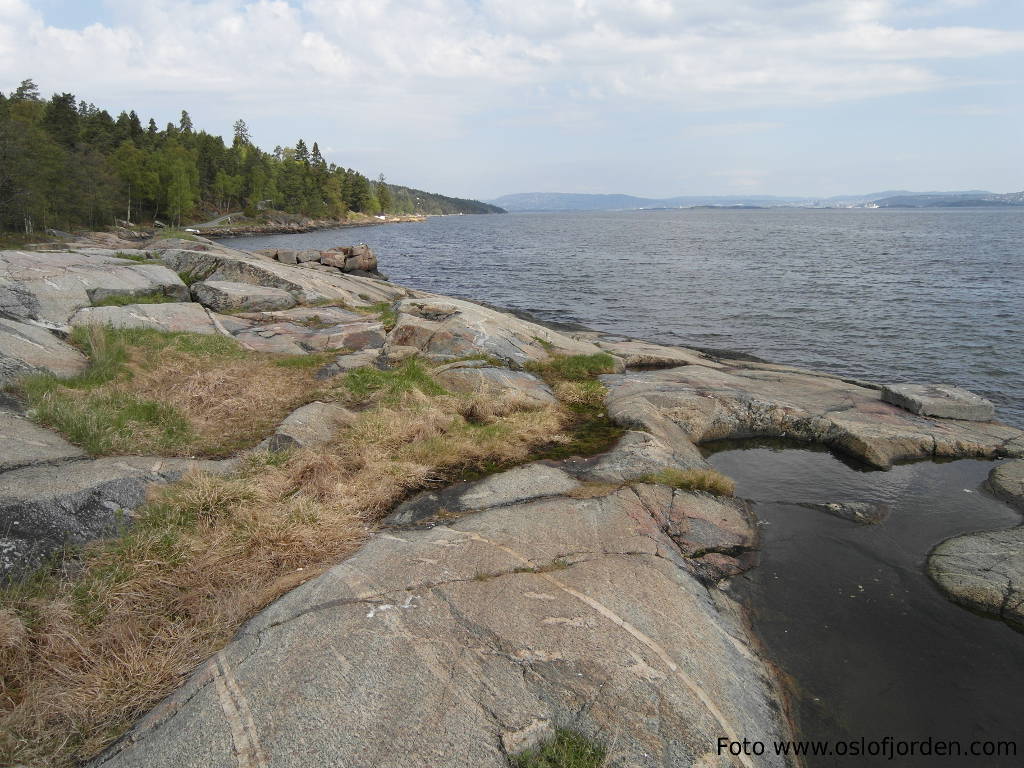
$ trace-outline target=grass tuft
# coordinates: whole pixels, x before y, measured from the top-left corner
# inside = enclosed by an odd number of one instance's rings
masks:
[[[539,375],[548,380],[577,382],[590,380],[600,374],[611,373],[615,370],[614,359],[609,353],[598,353],[590,355],[577,355],[573,356],[553,355],[545,362],[527,364],[527,369]]]
[[[118,251],[113,255],[117,258],[128,260],[141,263],[158,263],[156,260],[143,255],[135,254],[130,254],[122,251]]]
[[[151,292],[153,293],[131,295],[127,294],[119,294],[113,295],[92,303],[93,307],[114,306],[124,306],[136,304],[147,304],[178,303],[180,299],[166,295],[160,292]]]
[[[557,729],[554,738],[537,748],[511,757],[510,761],[512,768],[599,768],[603,765],[606,755],[606,750],[603,746],[580,734],[563,729]]]
[[[639,481],[667,485],[677,489],[692,491],[700,491],[723,496],[732,496],[735,491],[735,484],[732,479],[713,469],[689,469],[665,468],[656,473],[645,476]]]
[[[409,358],[392,370],[383,370],[372,367],[363,367],[349,372],[342,379],[342,384],[354,399],[359,400],[375,399],[386,402],[395,402],[407,393],[415,391],[434,396],[445,394],[446,390],[431,376],[426,366],[417,358]]]
[[[355,311],[367,314],[377,314],[384,327],[385,331],[391,331],[397,322],[398,316],[392,303],[387,301],[381,301],[368,306],[358,306],[351,308]]]

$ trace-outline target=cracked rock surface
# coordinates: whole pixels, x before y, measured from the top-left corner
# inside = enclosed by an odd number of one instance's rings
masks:
[[[1024,432],[1000,423],[934,418],[917,415],[882,400],[879,390],[831,376],[774,365],[729,360],[720,368],[694,364],[664,370],[608,375],[600,378],[611,389],[606,401],[610,416],[620,423],[654,431],[667,422],[679,429],[694,443],[718,439],[758,437],[784,437],[826,445],[882,469],[897,461],[933,457],[1024,457]]]
[[[427,530],[381,532],[351,558],[282,598],[247,624],[232,644],[201,668],[187,685],[149,714],[130,735],[93,764],[112,768],[174,766],[236,766],[245,755],[249,765],[298,766],[329,764],[351,767],[460,766],[507,768],[507,754],[563,726],[590,734],[609,743],[609,766],[753,765],[750,759],[718,757],[715,744],[718,735],[765,739],[786,738],[787,729],[768,667],[752,650],[737,605],[719,588],[705,586],[666,530],[674,524],[680,537],[704,535],[697,525],[717,524],[722,546],[744,538],[744,517],[700,496],[644,485],[584,500],[558,495],[505,504]],[[531,471],[552,490],[572,483],[545,466],[502,481],[501,474],[481,482],[506,485],[506,500],[522,495]],[[756,765],[785,765],[783,758],[764,756]]]
[[[973,533],[948,539],[933,550],[928,559],[928,574],[953,601],[999,618],[1024,632],[1024,525],[1011,529]],[[1020,509],[1024,509],[1024,461],[1017,460],[999,465],[990,472],[989,484],[998,495]]]

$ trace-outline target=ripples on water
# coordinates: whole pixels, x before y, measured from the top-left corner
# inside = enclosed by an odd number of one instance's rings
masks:
[[[546,320],[572,320],[597,329],[673,344],[740,350],[771,360],[877,381],[949,382],[972,389],[996,401],[1001,419],[1024,427],[1024,209],[947,209],[926,211],[767,209],[666,211],[435,217],[423,223],[230,240],[236,247],[328,247],[360,240],[371,244],[390,279],[409,286],[529,311]]]

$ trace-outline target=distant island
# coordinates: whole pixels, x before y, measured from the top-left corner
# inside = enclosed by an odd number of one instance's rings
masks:
[[[760,208],[783,207],[824,208],[926,208],[949,207],[1009,207],[1024,206],[1024,192],[1001,194],[980,190],[920,193],[903,190],[890,190],[866,195],[850,195],[821,198],[760,195],[720,196],[683,196],[668,198],[645,198],[622,194],[526,193],[505,195],[488,202],[510,212],[646,210],[689,208]]]

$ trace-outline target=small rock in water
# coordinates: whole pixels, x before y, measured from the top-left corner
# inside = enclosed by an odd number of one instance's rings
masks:
[[[839,502],[835,503],[803,503],[799,505],[810,509],[818,510],[849,521],[864,525],[872,525],[881,523],[887,518],[890,512],[890,508],[888,504],[872,502]]]
[[[991,421],[994,417],[994,406],[990,401],[965,389],[950,385],[893,384],[882,387],[881,396],[883,401],[893,404],[919,415],[973,421]]]

